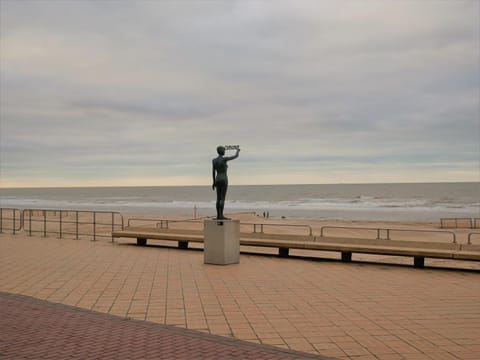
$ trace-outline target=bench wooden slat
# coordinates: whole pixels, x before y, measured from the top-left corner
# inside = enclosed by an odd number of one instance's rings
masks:
[[[280,240],[249,240],[241,239],[241,245],[272,247],[281,247],[293,249],[315,250],[322,251],[338,251],[358,253],[385,254],[403,256],[417,256],[430,257],[453,258],[453,253],[449,250],[426,248],[415,247],[381,246],[353,244],[344,243],[310,242],[278,241]]]
[[[138,226],[129,226],[124,228],[124,230],[120,230],[117,232],[128,232],[151,233],[157,233],[166,234],[164,233],[173,234],[198,235],[202,235],[203,237],[203,230],[185,229],[181,229],[159,228],[155,228],[144,226],[146,227]]]
[[[453,258],[457,260],[465,260],[476,261],[480,261],[480,252],[468,251],[463,251],[463,250],[453,254]]]
[[[290,237],[283,235],[276,237],[272,234],[257,236],[251,236],[261,234],[241,234],[240,245],[245,246],[271,247],[278,248],[280,256],[288,256],[288,249],[328,251],[341,252],[343,261],[350,261],[352,253],[414,257],[416,266],[423,266],[424,257],[435,258],[465,260],[480,261],[480,246],[464,244],[394,240],[370,239],[335,238],[329,237],[315,238],[311,236],[298,236]],[[200,243],[204,241],[202,232],[194,230],[183,232],[177,230],[171,231],[167,229],[149,229],[137,227],[111,233],[113,238],[136,238],[138,244],[146,245],[146,239],[177,241],[182,248],[188,248],[188,242]]]
[[[112,233],[112,238],[119,238],[123,237],[128,238],[134,238],[162,240],[184,241],[193,242],[203,242],[203,235],[189,235],[169,233],[155,232],[147,232],[127,231],[116,231]]]
[[[426,241],[395,240],[377,239],[365,239],[353,238],[331,237],[319,237],[315,239],[315,243],[331,243],[346,244],[366,246],[367,245],[371,246],[394,247],[420,248],[431,249],[454,250],[461,250],[461,245],[457,243],[446,243]]]

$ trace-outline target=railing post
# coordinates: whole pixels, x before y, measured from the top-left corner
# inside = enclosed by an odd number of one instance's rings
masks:
[[[380,229],[377,229],[377,240],[381,239],[380,236]]]
[[[23,228],[24,230],[24,216],[23,212],[19,209],[18,210],[20,218],[20,222],[21,222],[19,230]]]
[[[78,211],[76,211],[76,240],[80,239],[78,237],[78,219],[79,221],[78,215]]]
[[[32,234],[32,210],[28,210],[29,214],[29,235],[31,238]]]
[[[93,241],[96,241],[96,212],[93,212]]]
[[[163,229],[167,227],[164,225],[165,220],[161,219],[160,222],[160,229]],[[157,223],[157,229],[158,227],[158,221]],[[130,222],[130,219],[129,220]]]
[[[3,233],[3,208],[0,208],[0,233]]]
[[[13,210],[13,215],[12,217],[13,221],[12,225],[13,229],[11,230],[13,230],[13,234],[15,234],[16,229],[15,228],[15,210]]]
[[[387,240],[390,240],[390,229],[386,229],[387,231]]]
[[[47,237],[47,222],[46,217],[47,211],[45,210],[43,210],[43,215],[44,219],[43,224],[44,222],[44,237]]]
[[[62,238],[62,215],[63,211],[61,209],[60,211],[59,218],[60,222],[59,227],[59,237]]]

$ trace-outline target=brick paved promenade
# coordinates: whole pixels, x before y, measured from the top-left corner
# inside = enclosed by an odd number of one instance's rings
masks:
[[[176,326],[167,328],[136,321],[126,321],[102,315],[7,296],[7,301],[19,301],[26,306],[42,304],[49,311],[63,311],[62,319],[74,322],[102,323],[109,329],[116,327],[115,336],[107,336],[112,343],[123,331],[128,334],[131,326],[146,332],[170,331],[173,335],[211,343],[210,335],[223,336],[217,342],[219,346],[246,349],[244,343],[229,341],[235,339],[318,355],[349,359],[479,359],[480,350],[480,271],[449,270],[370,264],[286,259],[242,254],[240,264],[223,267],[203,264],[203,252],[153,247],[142,248],[128,245],[113,245],[106,241],[73,240],[1,234],[0,239],[0,291],[17,294],[116,316]],[[42,335],[59,339],[51,348],[61,349],[67,339],[75,347],[75,337],[61,337],[50,328],[58,322],[48,322],[48,316],[42,320]],[[105,333],[100,326],[82,327],[99,334],[89,339],[101,338]],[[1,325],[2,332],[11,333],[21,328]],[[251,347],[251,351],[264,351],[272,355],[272,348]],[[13,313],[2,303],[0,317]],[[136,338],[128,336],[121,343],[136,344]],[[190,334],[186,329],[203,332],[205,337]],[[18,344],[17,337],[10,337],[9,346]],[[0,354],[7,348],[2,344]]]
[[[122,318],[21,296],[0,293],[0,358],[23,359],[195,359],[284,359],[319,359],[317,356],[282,349],[183,329],[177,327],[132,320],[128,321]]]

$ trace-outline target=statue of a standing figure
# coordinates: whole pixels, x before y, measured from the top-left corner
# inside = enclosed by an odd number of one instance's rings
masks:
[[[236,154],[229,157],[225,157],[225,146],[218,146],[217,149],[218,157],[212,160],[212,172],[213,182],[212,189],[215,190],[216,189],[217,198],[216,202],[217,218],[219,220],[227,220],[229,219],[224,217],[223,213],[228,185],[228,181],[227,170],[228,167],[227,162],[234,159],[238,157],[240,150],[238,146],[236,146]]]

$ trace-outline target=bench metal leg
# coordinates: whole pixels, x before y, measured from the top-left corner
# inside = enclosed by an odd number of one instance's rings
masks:
[[[288,257],[289,255],[289,248],[284,247],[280,247],[279,250],[279,256],[282,257]]]
[[[183,249],[188,249],[188,241],[179,241],[178,244],[178,248]]]
[[[352,259],[352,252],[341,252],[341,260],[344,262],[350,262]]]
[[[146,246],[147,242],[147,239],[145,238],[137,238],[137,245],[140,246]]]
[[[420,256],[415,256],[414,259],[414,267],[420,268],[424,267],[424,257]]]

